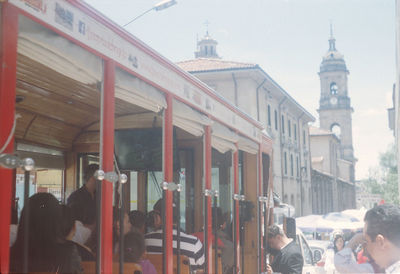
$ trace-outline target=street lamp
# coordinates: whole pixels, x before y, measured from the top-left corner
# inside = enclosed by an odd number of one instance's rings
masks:
[[[176,4],[177,4],[176,0],[163,0],[141,14],[137,16],[130,21],[124,25],[122,26],[125,27],[131,23],[144,15],[149,12],[153,10],[160,11],[168,8]]]

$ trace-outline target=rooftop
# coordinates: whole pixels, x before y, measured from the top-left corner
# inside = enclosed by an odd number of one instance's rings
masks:
[[[214,71],[218,71],[238,69],[247,69],[256,68],[260,67],[256,64],[250,63],[244,63],[231,61],[227,61],[219,59],[209,58],[196,58],[196,59],[179,62],[177,62],[177,65],[187,72],[199,72]]]

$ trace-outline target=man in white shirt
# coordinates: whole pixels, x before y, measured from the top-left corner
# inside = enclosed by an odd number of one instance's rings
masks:
[[[366,241],[366,247],[369,254],[380,267],[384,268],[386,273],[400,273],[400,207],[396,205],[384,204],[375,207],[367,212],[365,216],[364,237]]]

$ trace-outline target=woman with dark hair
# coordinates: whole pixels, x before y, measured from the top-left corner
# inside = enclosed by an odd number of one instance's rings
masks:
[[[63,234],[62,213],[62,209],[58,201],[52,194],[46,193],[37,193],[30,197],[21,214],[20,223],[18,227],[17,240],[11,249],[10,260],[10,273],[24,273],[23,265],[24,241],[26,236],[28,237],[27,241],[28,245],[27,256],[27,268],[28,272],[46,272],[69,273],[82,273],[80,262],[80,258],[76,248],[72,243],[66,241]],[[29,214],[27,214],[27,208],[29,208]]]
[[[333,243],[334,246],[333,247],[335,253],[339,252],[340,251],[344,248],[344,238],[342,234],[338,234],[336,235],[335,235]]]

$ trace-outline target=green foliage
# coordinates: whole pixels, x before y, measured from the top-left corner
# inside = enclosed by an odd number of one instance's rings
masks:
[[[397,151],[395,145],[390,145],[386,152],[380,154],[379,164],[379,168],[372,169],[370,170],[368,178],[362,181],[363,185],[366,187],[367,191],[373,194],[380,194],[387,203],[392,203],[399,204],[398,180],[397,157],[396,153]]]

